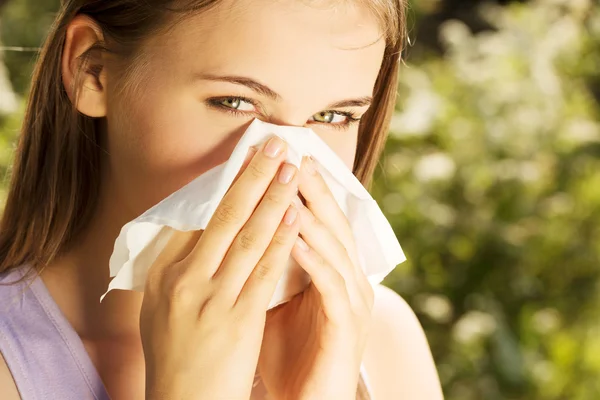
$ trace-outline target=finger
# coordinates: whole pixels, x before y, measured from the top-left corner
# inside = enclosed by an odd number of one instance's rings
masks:
[[[246,169],[258,151],[259,150],[255,146],[251,146],[248,150],[247,156],[246,157],[238,173],[232,183],[232,184],[228,190],[229,193],[229,191],[235,182],[239,181],[238,180]]]
[[[353,265],[346,249],[338,239],[322,221],[309,209],[296,201],[295,204],[298,209],[302,221],[300,233],[304,241],[313,249],[324,257],[327,262],[333,265],[339,265],[339,272],[343,275],[345,279],[348,279],[354,274]]]
[[[309,247],[310,246],[300,238],[297,238],[291,254],[303,270],[310,276],[312,283],[320,294],[323,304],[324,311],[329,319],[335,320],[344,316],[352,309],[349,295],[344,277],[319,254]],[[300,215],[301,225],[303,222],[302,215]]]
[[[299,231],[299,221],[297,209],[292,205],[288,209],[277,231],[273,237],[269,246],[262,257],[258,262],[239,293],[236,304],[251,309],[262,310],[266,310],[272,298],[279,280],[286,266]]]
[[[164,228],[161,233],[153,238],[153,242],[146,248],[152,248],[165,238],[168,234],[170,236],[166,244],[161,252],[157,257],[147,272],[146,287],[150,290],[158,288],[164,278],[165,273],[175,264],[186,258],[190,253],[197,243],[202,234],[202,231],[180,231],[169,228]]]
[[[326,262],[334,268],[344,277],[350,297],[355,305],[359,306],[359,301],[367,301],[363,293],[363,289],[358,279],[360,274],[364,275],[363,271],[357,272],[355,269],[346,249],[327,227],[306,207],[297,204],[302,222],[300,232],[304,240],[314,251],[322,256]]]
[[[195,246],[201,236],[203,231],[180,231],[174,230],[166,226],[165,228],[171,236],[162,251],[156,259],[151,269],[153,274],[163,275],[163,271],[164,267],[173,265],[187,257]],[[238,175],[234,181],[238,179],[241,174],[246,168],[258,150],[255,146],[251,146],[239,172]],[[157,241],[161,239],[157,236],[152,240]]]
[[[318,163],[311,157],[305,157],[302,164],[299,190],[306,202],[307,207],[340,241],[346,249],[356,268],[360,268],[353,234],[350,225],[346,216],[342,211],[322,176],[318,171]]]
[[[248,277],[265,252],[291,204],[297,192],[297,169],[294,165],[286,163],[282,165],[277,177],[273,181],[262,200],[251,217],[241,230],[234,240],[218,271],[214,274],[214,278],[229,295],[235,301]]]
[[[277,137],[272,137],[252,159],[246,169],[222,200],[216,210],[197,245],[190,255],[190,259],[213,266],[212,275],[217,270],[237,234],[248,220],[266,192],[285,157],[286,145],[284,141]]]
[[[172,233],[167,243],[156,260],[163,264],[174,264],[186,258],[193,249],[203,233],[203,230],[189,231],[180,231],[170,228],[166,228],[172,231]]]
[[[305,200],[307,208],[313,213],[315,217],[325,225],[338,239],[344,247],[353,263],[357,281],[361,292],[368,304],[373,302],[368,300],[373,297],[372,292],[372,288],[361,266],[355,242],[354,236],[347,218],[339,206],[328,186],[319,171],[318,162],[311,157],[307,157],[303,159],[300,180],[299,189]]]

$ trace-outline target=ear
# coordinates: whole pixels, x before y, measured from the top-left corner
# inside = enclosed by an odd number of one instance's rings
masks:
[[[90,117],[106,117],[107,105],[107,78],[104,52],[94,49],[90,50],[93,46],[104,39],[102,31],[96,22],[88,16],[78,15],[70,23],[67,28],[66,37],[61,64],[63,84],[71,101],[76,107],[79,112]]]

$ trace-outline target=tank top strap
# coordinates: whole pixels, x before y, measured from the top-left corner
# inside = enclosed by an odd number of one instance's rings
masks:
[[[25,275],[25,266],[0,274],[0,350],[12,375],[22,400],[58,399],[65,400],[106,400],[110,399],[98,373],[89,357],[81,340],[50,295],[41,279],[37,276],[33,278]]]

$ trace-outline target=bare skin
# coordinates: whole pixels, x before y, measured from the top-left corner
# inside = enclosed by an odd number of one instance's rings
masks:
[[[94,219],[73,250],[44,271],[42,277],[51,294],[80,337],[113,399],[145,399],[148,375],[168,367],[154,364],[150,371],[142,342],[168,343],[169,338],[153,339],[150,327],[140,335],[140,310],[159,304],[139,293],[112,291],[101,305],[97,302],[109,282],[107,267],[112,245],[122,225],[207,170],[226,160],[237,140],[254,117],[282,125],[310,126],[351,168],[356,150],[358,124],[349,124],[345,111],[360,119],[369,106],[333,108],[329,104],[371,96],[385,47],[377,21],[360,5],[323,9],[292,1],[270,2],[245,0],[222,6],[181,23],[166,37],[151,38],[145,45],[147,61],[134,86],[140,90],[123,99],[114,84],[120,71],[113,71],[107,66],[99,77],[85,75],[78,110],[87,115],[106,118],[105,145],[110,155],[104,161],[101,197]],[[367,291],[351,254],[326,257],[318,242],[354,248],[342,219],[326,191],[319,191],[320,179],[304,170],[298,172],[298,186],[306,198],[313,197],[306,208],[300,208],[298,226],[312,250],[303,253],[296,243],[291,251],[316,280],[303,302],[298,300],[268,315],[266,335],[285,337],[287,324],[277,324],[278,314],[288,317],[295,311],[307,309],[324,313],[328,322],[340,314],[332,310],[372,309],[373,323],[369,324],[366,317],[326,324],[321,320],[312,321],[325,333],[314,340],[337,339],[320,343],[336,343],[350,323],[361,333],[348,340],[352,362],[331,379],[324,373],[342,351],[334,348],[305,361],[313,367],[302,378],[310,384],[290,380],[287,387],[272,372],[282,365],[276,351],[269,348],[260,355],[266,386],[287,395],[293,392],[308,398],[334,393],[327,383],[338,378],[348,382],[339,399],[349,397],[355,387],[354,376],[362,353],[377,399],[441,399],[437,376],[423,332],[409,307],[396,295],[383,288],[376,288],[374,293]],[[75,59],[103,35],[93,21],[79,16],[70,24],[63,63],[64,86],[70,89],[77,64]],[[346,304],[318,301],[335,280],[319,279],[317,265],[326,265],[331,275],[343,277]],[[246,76],[268,86],[278,96],[267,96],[238,83],[215,80],[216,76]],[[0,362],[0,386],[14,392],[7,367]],[[160,381],[160,390],[190,390],[193,380],[185,384]],[[193,269],[222,268],[222,261],[196,263]],[[231,388],[242,398],[247,387]],[[248,351],[248,364],[260,354]],[[236,240],[230,236],[222,236],[215,241]],[[334,122],[323,122],[324,113]],[[319,224],[301,223],[315,219]],[[233,115],[232,105],[240,111]],[[195,298],[196,306],[204,300]]]

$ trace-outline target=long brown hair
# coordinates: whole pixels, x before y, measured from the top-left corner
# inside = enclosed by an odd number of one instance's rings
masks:
[[[84,14],[95,20],[102,30],[106,41],[91,47],[82,57],[80,69],[88,68],[85,60],[95,51],[105,51],[118,54],[124,62],[124,76],[135,69],[135,62],[143,40],[168,25],[168,16],[178,13],[183,17],[200,12],[220,2],[215,0],[64,0],[62,5],[43,47],[35,68],[21,133],[16,151],[8,195],[0,227],[0,272],[26,264],[38,268],[47,265],[68,248],[73,239],[84,229],[94,211],[99,190],[101,150],[99,142],[100,120],[88,117],[77,112],[62,83],[61,63],[68,25],[77,14]],[[401,51],[405,41],[405,0],[365,0],[385,28],[386,46],[383,63],[375,86],[373,106],[362,120],[359,130],[359,139],[354,172],[364,185],[368,186],[385,142],[390,118],[395,104],[398,68]]]

